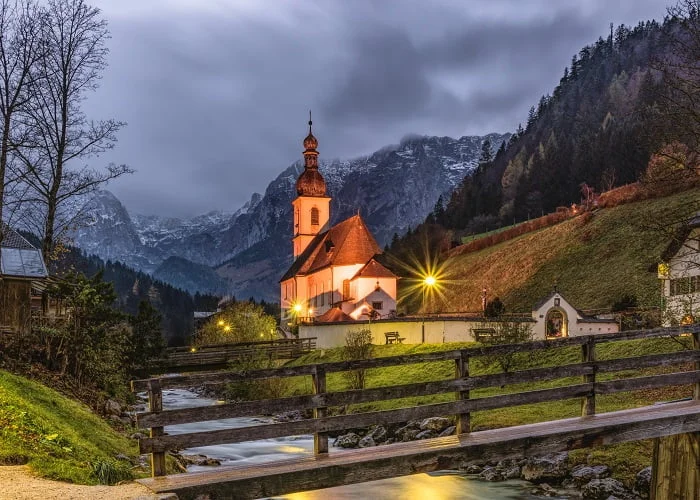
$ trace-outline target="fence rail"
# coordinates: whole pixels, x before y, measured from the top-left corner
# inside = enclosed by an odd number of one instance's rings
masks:
[[[228,363],[256,356],[263,356],[272,359],[292,359],[315,350],[316,344],[316,337],[301,339],[281,339],[268,341],[212,344],[194,347],[182,347],[170,348],[166,350],[166,357],[152,363],[150,371],[177,370],[203,370],[219,368],[225,368]]]
[[[456,415],[458,433],[469,432],[470,412],[567,399],[581,398],[583,417],[596,414],[596,396],[636,390],[694,384],[694,398],[700,400],[700,325],[668,328],[566,338],[517,344],[470,348],[440,352],[249,371],[245,373],[225,372],[158,378],[132,381],[132,390],[149,392],[149,411],[136,415],[140,427],[151,427],[151,436],[140,440],[140,453],[152,453],[154,476],[162,475],[165,454],[167,450],[314,433],[316,454],[328,453],[327,433],[379,424],[391,424],[435,416]],[[162,410],[162,390],[167,388],[188,387],[202,384],[236,382],[277,377],[289,377],[312,376],[314,394],[259,401],[250,401],[206,407],[169,410]],[[432,382],[404,384],[358,390],[327,392],[326,375],[335,372],[438,361],[454,361],[456,378]],[[566,365],[476,376],[469,375],[470,358],[539,351],[578,345],[581,349],[581,362]],[[173,435],[162,435],[163,426],[235,417],[277,413],[290,409],[314,409],[314,418],[295,422],[266,424],[249,427]],[[676,352],[606,360],[596,359],[596,345],[608,342],[675,336],[692,335],[691,349]],[[327,417],[327,407],[338,406],[452,392],[456,401],[388,410]],[[531,382],[552,381],[568,377],[581,377],[580,383],[560,387],[474,398],[470,390]],[[598,381],[597,374],[652,367],[670,366],[694,363],[694,369],[649,376]]]

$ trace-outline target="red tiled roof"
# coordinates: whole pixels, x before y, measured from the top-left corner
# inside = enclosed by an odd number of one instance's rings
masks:
[[[382,251],[359,214],[339,223],[328,230],[316,236],[279,281],[284,281],[298,275],[310,274],[326,267],[333,265],[337,266],[367,263],[373,256],[382,252]]]
[[[342,322],[355,321],[352,317],[343,312],[339,307],[333,307],[326,312],[320,316],[315,318],[316,322],[326,323],[335,322]]]
[[[360,269],[352,279],[361,277],[382,278],[398,278],[395,274],[376,260],[373,257],[367,264]]]

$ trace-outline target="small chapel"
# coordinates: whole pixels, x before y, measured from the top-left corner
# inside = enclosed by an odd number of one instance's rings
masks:
[[[303,143],[304,170],[296,181],[297,196],[293,201],[293,226],[292,245],[294,262],[280,280],[281,292],[281,313],[283,323],[291,320],[329,323],[363,321],[392,317],[395,313],[398,277],[376,259],[382,251],[359,213],[329,228],[331,216],[331,199],[328,195],[325,181],[318,168],[318,141],[312,133],[311,115],[309,121],[309,132]]]

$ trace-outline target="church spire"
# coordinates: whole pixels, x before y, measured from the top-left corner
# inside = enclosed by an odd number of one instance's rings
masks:
[[[326,186],[325,181],[318,170],[318,141],[312,133],[312,126],[311,111],[309,111],[309,133],[302,143],[305,149],[303,153],[305,165],[304,171],[297,180],[296,186],[298,195],[303,196],[326,196]]]

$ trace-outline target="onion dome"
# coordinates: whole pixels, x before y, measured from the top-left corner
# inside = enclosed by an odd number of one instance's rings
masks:
[[[326,196],[326,184],[324,178],[317,169],[305,169],[303,173],[298,177],[296,184],[296,188],[298,196],[308,196],[321,197]]]
[[[312,133],[312,128],[311,111],[309,114],[309,133],[303,142],[305,149],[303,153],[305,164],[304,171],[297,180],[296,185],[296,189],[299,196],[326,196],[326,183],[322,176],[318,170],[318,152],[316,149],[318,145],[318,141]]]

